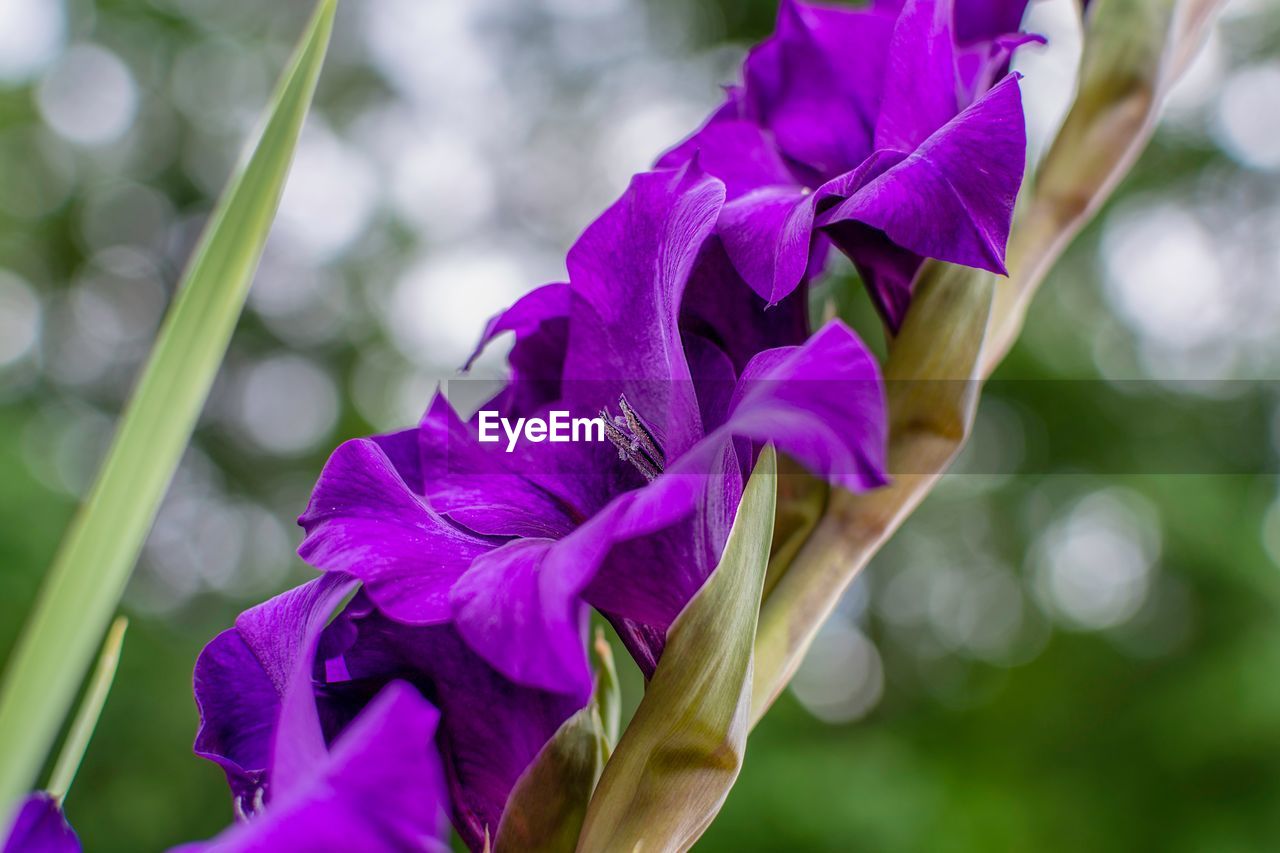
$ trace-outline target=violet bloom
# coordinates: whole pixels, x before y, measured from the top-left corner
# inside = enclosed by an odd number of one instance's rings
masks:
[[[48,793],[38,791],[28,796],[20,805],[6,841],[0,853],[80,853],[81,847],[78,837],[67,821],[57,800]]]
[[[451,809],[459,833],[476,850],[495,831],[511,787],[544,743],[577,706],[565,696],[510,685],[470,651],[447,625],[423,630],[387,622],[360,593],[330,622],[330,616],[357,585],[353,579],[334,572],[242,613],[235,626],[210,642],[197,662],[194,686],[202,720],[195,751],[223,767],[235,798],[236,813],[245,821],[207,844],[189,846],[184,853],[207,850],[278,849],[444,850],[445,814]]]
[[[317,568],[357,575],[377,607],[392,620],[421,626],[451,622],[474,650],[513,682],[565,693],[583,704],[592,686],[583,643],[588,604],[612,620],[642,668],[651,673],[671,622],[716,566],[758,447],[767,441],[839,486],[859,491],[884,483],[885,413],[877,364],[851,330],[835,321],[801,345],[752,349],[793,333],[790,320],[771,315],[735,276],[717,278],[715,260],[706,256],[725,198],[725,184],[692,165],[637,175],[622,198],[589,227],[567,257],[571,282],[535,291],[490,325],[489,333],[514,330],[516,378],[494,403],[522,415],[553,408],[592,415],[606,410],[612,422],[609,443],[529,444],[516,454],[476,442],[474,426],[462,423],[439,398],[415,430],[345,443],[333,454],[300,521],[308,533],[299,553]]]
[[[750,52],[744,67],[744,85],[730,90],[727,101],[700,130],[658,161],[672,167],[697,154],[704,169],[725,181],[728,196],[716,228],[731,264],[758,294],[772,304],[796,289],[829,238],[855,262],[887,324],[896,332],[906,312],[914,276],[926,256],[1004,274],[1004,254],[1015,199],[1024,171],[1025,132],[1016,74],[1004,76],[1010,52],[1029,37],[989,32],[993,28],[1016,27],[1023,3],[968,2],[973,14],[952,20],[952,0],[885,0],[869,10],[838,8],[782,0],[775,34]]]
[[[184,846],[183,853],[264,849],[361,850],[448,849],[444,841],[444,791],[439,760],[433,742],[439,713],[407,683],[389,683],[369,705],[357,710],[324,701],[315,688],[316,657],[325,625],[339,604],[356,587],[354,580],[334,574],[298,587],[241,614],[234,627],[218,635],[202,652],[195,670],[195,692],[202,720],[195,751],[223,767],[234,795],[235,809],[242,822],[211,841]]]

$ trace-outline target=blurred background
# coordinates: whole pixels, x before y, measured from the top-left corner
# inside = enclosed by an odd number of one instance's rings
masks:
[[[1020,343],[985,397],[966,457],[850,590],[787,694],[753,737],[743,776],[700,850],[1268,850],[1280,839],[1280,515],[1276,479],[1280,426],[1280,285],[1280,2],[1231,0],[1205,50],[1175,92],[1152,146],[1124,185],[1047,281]],[[120,674],[66,809],[90,851],[146,851],[217,832],[232,816],[221,772],[189,753],[196,722],[189,677],[197,651],[242,609],[308,576],[292,551],[301,537],[293,523],[329,450],[342,439],[412,423],[438,380],[454,376],[488,316],[529,288],[563,275],[563,254],[578,232],[659,152],[693,128],[718,99],[748,44],[770,31],[775,4],[766,0],[364,0],[346,3],[272,239],[225,367],[124,600],[132,621]],[[217,0],[0,0],[0,656],[7,654],[75,504],[85,490],[199,227],[240,152],[311,4]],[[1020,58],[1034,156],[1070,100],[1081,37],[1071,0],[1035,0],[1027,27],[1051,40]],[[494,347],[477,372],[499,376],[503,347]]]

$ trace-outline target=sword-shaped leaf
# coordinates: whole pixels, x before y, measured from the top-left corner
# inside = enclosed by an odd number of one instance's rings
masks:
[[[181,283],[92,490],[64,538],[32,612],[7,666],[0,701],[0,818],[3,823],[17,798],[31,787],[63,721],[123,591],[159,505],[195,425],[239,317],[281,196],[298,136],[311,101],[332,28],[337,0],[321,1],[270,102],[260,141],[232,180],[213,213]]]

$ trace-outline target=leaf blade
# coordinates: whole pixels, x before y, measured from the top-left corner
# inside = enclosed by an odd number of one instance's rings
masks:
[[[6,755],[0,773],[0,816],[6,816],[20,795],[32,785],[114,611],[182,453],[187,444],[233,332],[277,208],[302,123],[309,108],[333,24],[337,0],[321,0],[269,104],[259,142],[224,192],[189,263],[137,386],[122,415],[110,449],[94,485],[63,540],[8,664],[0,694],[0,754]]]

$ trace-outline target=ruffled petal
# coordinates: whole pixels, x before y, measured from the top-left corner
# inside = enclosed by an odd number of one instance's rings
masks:
[[[298,520],[307,533],[298,551],[303,560],[324,571],[346,572],[364,581],[371,598],[392,617],[408,623],[433,624],[449,619],[448,590],[476,556],[493,548],[496,543],[465,531],[441,517],[409,486],[377,442],[359,438],[342,444],[330,457],[314,489],[308,508]]]
[[[540,539],[520,539],[479,557],[454,588],[451,595],[455,625],[471,647],[505,676],[523,685],[571,694],[585,702],[593,682],[585,654],[586,611],[578,597],[592,568],[587,564],[544,566],[552,541]]]
[[[833,484],[861,492],[887,483],[887,420],[883,384],[874,357],[843,321],[833,320],[801,347],[767,351],[757,356],[741,377],[728,420],[720,431],[761,444],[769,442]]]
[[[743,280],[729,259],[719,238],[713,236],[705,245],[686,290],[680,310],[680,324],[687,344],[690,336],[700,337],[712,343],[730,359],[736,375],[756,353],[760,350],[802,343],[809,335],[807,288],[803,284],[772,307]],[[694,371],[693,375],[701,399],[704,383]],[[821,266],[822,260],[811,257],[809,267],[811,271]]]
[[[810,258],[815,208],[813,194],[806,188],[793,185],[764,187],[726,204],[720,216],[718,232],[726,253],[739,274],[766,303],[773,305],[792,293],[804,279]]]
[[[1016,75],[1010,75],[980,100],[937,131],[912,153],[865,184],[862,188],[818,218],[820,226],[853,220],[882,231],[896,245],[922,256],[1004,273],[1004,256],[1016,195],[1023,176],[1025,156],[1025,130]]]
[[[565,375],[565,397],[569,410],[595,412],[616,406],[620,393],[647,419],[670,456],[678,455],[700,437],[696,402],[680,343],[678,313],[684,290],[701,248],[712,232],[725,198],[724,184],[698,170],[695,163],[678,170],[638,174],[622,197],[589,227],[567,255],[573,301]]]
[[[560,381],[566,352],[569,306],[569,286],[562,283],[544,285],[524,296],[508,309],[490,320],[475,350],[465,365],[467,369],[496,336],[508,332],[514,333],[515,341],[508,355],[511,379],[492,404],[511,417],[526,416],[561,396]]]
[[[472,428],[461,421],[443,396],[436,395],[417,432],[427,485],[426,494],[431,509],[482,535],[561,538],[580,521],[587,509],[575,506],[577,491],[555,477],[544,489],[539,475],[555,472],[537,470],[550,462],[544,458],[529,459],[524,447],[517,446],[520,454],[506,452],[507,437],[497,428],[498,443],[481,443]]]
[[[731,200],[765,186],[797,184],[797,179],[765,130],[753,122],[737,118],[725,119],[719,113],[689,139],[659,159],[658,168],[675,168],[684,166],[696,158],[701,169],[725,183],[726,198]]]
[[[312,672],[321,632],[339,604],[355,588],[356,580],[335,572],[298,587],[240,614],[234,628],[219,634],[201,653],[194,672],[194,691],[201,720],[194,751],[224,768],[241,812],[252,813],[264,798],[288,794],[326,752],[313,689]]]
[[[907,0],[895,24],[889,50],[883,97],[875,128],[874,148],[909,152],[921,145],[932,133],[952,119],[959,112],[955,47],[952,34],[952,0]]]
[[[871,151],[875,118],[879,109],[887,47],[895,18],[875,10],[858,10],[784,0],[780,5],[775,33],[750,53],[744,66],[746,107],[754,119],[770,129],[789,159],[810,169],[816,182],[854,167]]]

